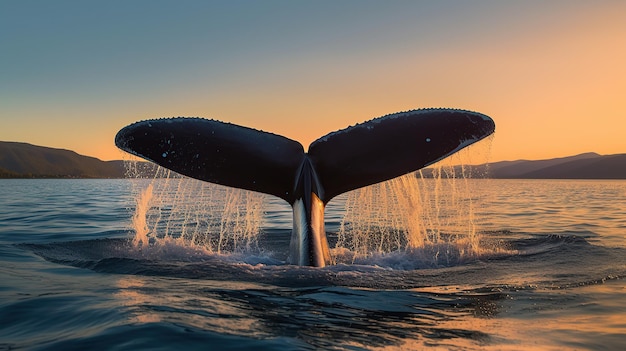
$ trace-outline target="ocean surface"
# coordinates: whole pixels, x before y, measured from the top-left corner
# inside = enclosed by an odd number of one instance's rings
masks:
[[[626,181],[440,179],[404,180],[347,194],[332,201],[326,209],[326,228],[336,264],[321,269],[288,265],[291,213],[289,206],[269,197],[176,178],[172,179],[76,180],[0,180],[0,350],[423,350],[626,350]]]

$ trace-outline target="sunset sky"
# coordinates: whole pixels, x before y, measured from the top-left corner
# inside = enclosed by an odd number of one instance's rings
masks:
[[[141,119],[175,116],[198,116],[222,120],[284,135],[306,145],[329,132],[385,114],[424,107],[454,107],[486,113],[496,121],[496,135],[491,148],[490,161],[552,158],[593,151],[602,154],[626,153],[626,1],[529,0],[523,1],[371,1],[367,0],[285,1],[120,1],[22,1],[0,1],[0,139],[66,149],[105,160],[124,158],[112,140],[121,127]]]

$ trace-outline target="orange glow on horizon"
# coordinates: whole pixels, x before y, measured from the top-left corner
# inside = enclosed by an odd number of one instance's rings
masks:
[[[626,2],[600,2],[590,5],[573,5],[551,12],[540,6],[529,6],[525,12],[500,14],[502,20],[484,13],[486,30],[479,26],[453,31],[461,40],[441,29],[442,40],[434,43],[409,40],[405,42],[372,41],[380,46],[340,50],[362,36],[348,37],[336,47],[320,45],[303,52],[265,52],[253,57],[241,56],[216,63],[208,57],[155,68],[150,75],[136,77],[125,85],[117,82],[108,90],[96,90],[100,83],[95,75],[85,89],[62,91],[63,79],[56,82],[51,89],[41,92],[9,88],[0,105],[0,140],[29,142],[37,145],[74,150],[80,154],[110,160],[128,157],[114,146],[113,138],[119,129],[137,120],[175,116],[196,116],[221,120],[278,134],[301,142],[305,148],[314,140],[328,133],[383,115],[417,108],[444,107],[467,109],[487,114],[496,121],[496,135],[493,142],[490,161],[563,157],[588,152],[603,154],[626,153],[626,98],[626,46],[622,44],[626,34]],[[394,38],[397,33],[386,34],[381,27],[380,38]]]

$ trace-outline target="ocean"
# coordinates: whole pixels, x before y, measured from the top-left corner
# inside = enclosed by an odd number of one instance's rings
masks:
[[[287,264],[292,210],[279,199],[179,178],[99,180],[41,179],[0,179],[0,350],[424,350],[625,350],[626,342],[626,181],[587,180],[418,179],[412,176],[344,195],[330,202],[326,211],[326,228],[336,264],[322,268],[300,267]]]

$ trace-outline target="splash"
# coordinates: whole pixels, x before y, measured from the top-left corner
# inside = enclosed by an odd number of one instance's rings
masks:
[[[127,177],[133,181],[133,195],[137,199],[132,220],[132,228],[135,234],[132,242],[134,246],[140,249],[166,249],[170,250],[174,247],[182,247],[191,248],[199,252],[211,254],[250,252],[258,248],[258,239],[262,217],[262,204],[264,195],[247,191],[212,184],[181,176],[164,168],[134,161],[127,161]]]
[[[471,161],[471,154],[465,149],[430,168],[347,193],[345,201],[345,213],[338,230],[338,241],[333,253],[339,263],[385,262],[395,267],[403,264],[392,261],[410,260],[412,266],[430,266],[453,265],[497,250],[493,245],[485,246],[482,236],[477,229],[474,210],[476,193],[474,188],[475,182],[470,181],[473,177],[480,176],[472,167],[464,165]],[[491,138],[486,145],[490,148]],[[472,151],[476,150],[477,146],[472,146]]]
[[[475,184],[476,171],[466,164],[472,164],[472,156],[489,153],[492,137],[485,142],[479,143],[454,155],[427,169],[347,193],[338,197],[342,214],[336,235],[336,243],[332,249],[332,254],[338,263],[372,264],[395,267],[416,267],[449,266],[493,252],[494,248],[485,246],[481,233],[477,228],[474,210],[476,197]],[[163,168],[143,162],[127,162],[127,177],[133,180],[136,203],[132,224],[135,234],[132,243],[139,249],[158,248],[160,254],[181,248],[191,249],[185,253],[254,255],[265,250],[259,242],[263,228],[276,228],[275,220],[268,227],[266,223],[284,211],[271,206],[267,195],[208,183],[185,177]],[[284,220],[292,221],[290,210]]]
[[[136,202],[136,209],[132,219],[132,226],[135,230],[135,236],[133,239],[133,246],[139,247],[148,245],[149,241],[148,235],[149,231],[148,224],[146,220],[146,214],[149,208],[149,203],[152,197],[153,185],[149,184],[138,196]]]

